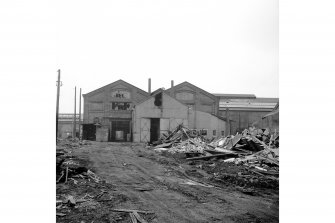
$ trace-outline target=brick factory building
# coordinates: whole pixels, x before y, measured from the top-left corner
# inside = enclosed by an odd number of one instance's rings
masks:
[[[264,99],[257,98],[253,95],[242,95],[212,94],[186,81],[175,86],[171,80],[171,88],[165,90],[161,88],[151,93],[151,80],[149,79],[147,92],[122,80],[117,81],[83,95],[84,101],[82,133],[84,139],[100,141],[115,141],[124,142],[128,141],[141,142],[151,142],[156,140],[163,134],[173,130],[177,125],[182,124],[187,127],[201,132],[205,136],[212,138],[234,133],[253,124],[273,109],[278,101],[278,99]]]

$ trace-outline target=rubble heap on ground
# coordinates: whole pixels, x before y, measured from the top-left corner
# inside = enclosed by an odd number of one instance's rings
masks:
[[[253,127],[246,129],[241,133],[216,139],[210,142],[200,135],[196,134],[187,128],[181,125],[179,125],[172,133],[155,142],[156,146],[154,148],[155,151],[166,151],[172,153],[184,153],[188,156],[187,160],[191,161],[202,160],[220,159],[220,161],[227,163],[232,163],[236,165],[242,165],[251,172],[265,178],[278,181],[279,175],[279,133],[277,132],[271,134],[269,129],[257,129]]]

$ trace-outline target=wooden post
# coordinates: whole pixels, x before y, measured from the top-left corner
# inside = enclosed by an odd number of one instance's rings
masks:
[[[75,90],[74,105],[74,115],[73,124],[74,122],[73,127],[73,131],[72,138],[75,139],[76,135],[76,88],[75,86]]]
[[[229,114],[229,110],[227,106],[226,109],[226,121],[227,119],[226,126],[226,133],[227,131],[226,136],[229,136],[231,134],[230,131],[230,123]]]
[[[80,96],[79,101],[79,124],[78,122],[79,128],[79,140],[81,140],[81,98],[82,96],[81,91],[81,87],[80,89],[80,93],[79,98]]]
[[[61,86],[60,79],[60,69],[58,69],[58,73],[57,88],[57,93],[56,108],[56,141],[57,143],[58,131],[58,125],[59,109],[59,103],[60,87]]]

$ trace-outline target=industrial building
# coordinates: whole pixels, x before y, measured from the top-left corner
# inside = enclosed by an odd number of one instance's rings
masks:
[[[134,105],[142,101],[150,96],[150,94],[122,80],[119,80],[115,82],[83,95],[84,101],[83,118],[84,116],[83,125],[83,139],[106,141],[131,141],[132,133],[132,114],[134,109]],[[105,136],[100,139],[100,138],[103,134]],[[98,135],[99,139],[96,138]]]
[[[151,93],[151,78],[148,81],[148,92],[142,90],[122,80],[119,80],[83,95],[84,101],[82,132],[83,139],[100,141],[135,142],[150,142],[158,140],[162,134],[166,134],[180,124],[200,133],[209,138],[218,137],[234,133],[242,128],[246,128],[263,117],[272,110],[278,101],[278,99],[260,99],[253,95],[242,95],[212,94],[188,82],[184,82],[175,86],[171,80],[171,87],[166,90],[161,88]]]
[[[62,113],[57,117],[59,117],[58,124],[58,134],[57,138],[61,138],[64,139],[70,137],[72,137],[73,133],[74,121],[74,114],[68,113]],[[79,114],[77,114],[76,117],[76,124],[77,122],[76,129],[76,137],[79,137],[80,133],[79,132],[79,124],[78,126],[79,120]]]
[[[245,129],[251,126],[254,126],[258,128],[270,128],[271,132],[279,131],[279,116],[272,116],[266,119],[262,119],[262,117],[272,111],[280,99],[276,98],[258,98],[252,94],[214,94],[219,100],[219,116],[223,117],[230,120],[229,125],[227,125],[227,132],[230,132],[230,134],[234,134],[237,132],[241,132]]]

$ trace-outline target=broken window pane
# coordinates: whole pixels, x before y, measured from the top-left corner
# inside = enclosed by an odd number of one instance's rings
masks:
[[[130,110],[131,108],[131,103],[127,102],[112,102],[112,110]]]

